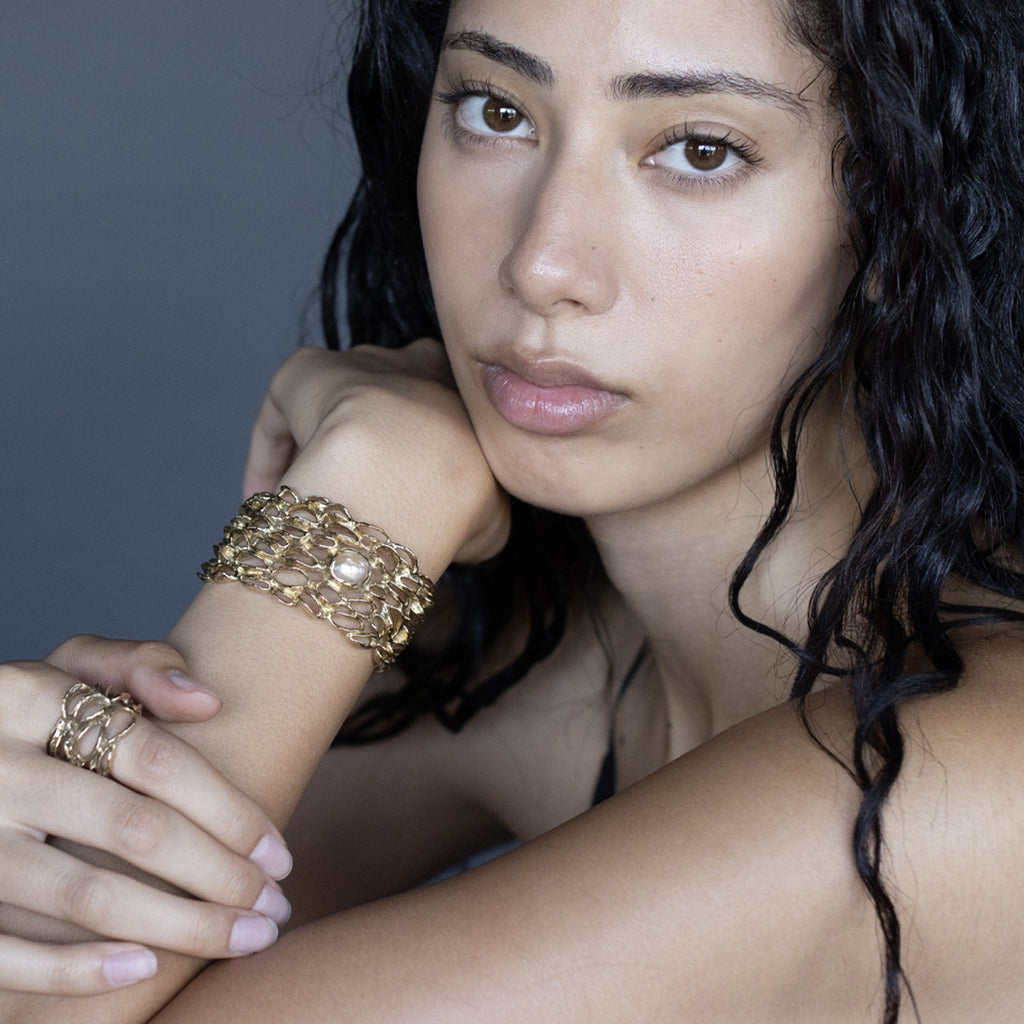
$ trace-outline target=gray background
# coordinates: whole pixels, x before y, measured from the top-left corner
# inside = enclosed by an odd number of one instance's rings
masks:
[[[273,4],[190,0],[4,0],[0,13],[0,525],[3,563],[0,597],[0,659],[40,656],[73,631],[150,638],[163,637],[199,585],[194,573],[240,500],[241,476],[251,423],[273,371],[296,345],[323,250],[348,198],[353,178],[352,151],[310,89],[338,67],[333,44],[343,12],[330,0],[281,0]]]

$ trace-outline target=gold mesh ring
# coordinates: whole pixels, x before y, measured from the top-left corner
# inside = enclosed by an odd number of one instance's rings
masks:
[[[105,776],[112,775],[113,758],[118,741],[130,731],[143,710],[142,705],[127,694],[112,696],[97,688],[82,682],[77,682],[70,687],[62,701],[61,715],[50,734],[47,746],[47,753],[59,759]]]

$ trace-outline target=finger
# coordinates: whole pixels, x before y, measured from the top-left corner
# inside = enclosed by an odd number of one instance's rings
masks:
[[[257,417],[252,433],[249,452],[243,480],[243,497],[248,497],[254,493],[275,490],[280,480],[293,460],[296,450],[296,443],[288,422],[272,393],[266,396]]]
[[[141,942],[205,958],[235,957],[264,949],[277,940],[278,924],[263,914],[192,900],[163,891],[121,874],[91,865],[31,838],[10,831],[0,843],[0,890],[6,903],[15,898],[22,909],[64,921],[117,940]]]
[[[254,425],[243,483],[243,498],[259,491],[273,491],[325,414],[341,395],[340,384],[351,372],[350,360],[340,353],[309,346],[295,351],[275,374]]]
[[[1,801],[6,819],[103,849],[209,899],[248,907],[261,891],[262,871],[274,879],[286,876],[292,861],[275,826],[257,804],[235,787],[189,745],[153,723],[140,719],[118,739],[112,769],[116,782],[39,754],[58,716],[69,678],[48,664],[28,662],[0,665],[0,696],[5,702],[5,730],[9,740],[23,743],[21,751],[10,748]]]
[[[172,646],[163,643],[108,639],[86,634],[68,639],[45,659],[69,675],[95,686],[113,691],[126,691],[139,700],[154,717],[168,721],[203,721],[212,717],[220,710],[221,702],[214,694],[198,685],[188,674],[184,660]]]
[[[299,348],[277,371],[255,422],[243,484],[243,495],[247,497],[258,491],[274,491],[299,451],[330,414],[339,407],[354,381],[368,375],[376,377],[387,373],[428,377],[453,388],[454,383],[443,347],[436,339],[422,338],[399,350],[382,349],[375,346],[364,346],[342,353],[311,347]]]
[[[157,958],[153,952],[138,945],[106,942],[69,945],[43,944],[0,934],[0,990],[66,996],[77,996],[98,994],[151,977],[157,970]]]
[[[115,763],[115,777],[129,787],[177,810],[201,829],[215,836],[228,848],[256,862],[273,878],[280,879],[287,875],[292,865],[280,832],[261,808],[229,781],[191,746],[169,733],[143,720],[122,740]]]
[[[174,809],[95,775],[51,759],[46,762],[27,751],[10,755],[6,766],[12,793],[7,799],[7,819],[22,830],[13,834],[32,838],[48,834],[105,851],[204,900],[239,908],[265,910],[269,903],[279,908],[271,914],[282,923],[288,913],[286,904],[272,894],[276,886],[267,888],[272,874],[248,855],[260,843],[257,839],[242,853],[233,851]],[[23,783],[26,778],[35,782],[34,789]]]

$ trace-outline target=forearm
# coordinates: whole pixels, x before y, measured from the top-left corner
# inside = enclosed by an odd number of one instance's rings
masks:
[[[497,553],[508,528],[507,502],[481,453],[437,343],[424,341],[397,352],[367,350],[340,357],[310,350],[300,353],[276,378],[276,389],[299,418],[309,414],[296,433],[300,455],[288,468],[284,481],[303,496],[320,495],[346,504],[355,519],[381,526],[393,540],[417,553],[420,573],[435,580],[453,558],[479,559]],[[320,757],[371,673],[372,657],[333,626],[236,583],[211,583],[204,588],[169,638],[186,657],[190,673],[218,695],[224,707],[213,721],[174,729],[279,822],[286,821]],[[106,997],[56,1000],[0,995],[0,1020],[90,1020],[130,1023],[148,1018],[196,969],[195,961],[162,955],[157,978]],[[215,886],[222,908],[204,917],[225,926],[215,939],[197,948],[227,951],[235,900]],[[193,871],[161,872],[187,886]],[[175,765],[160,763],[159,779],[175,779]],[[194,952],[198,945],[184,936],[179,947]],[[199,849],[194,840],[182,846],[183,856]],[[73,931],[58,926],[63,941],[70,940]],[[55,916],[78,919],[56,907]],[[246,890],[244,907],[257,896]],[[174,793],[173,781],[161,788]],[[110,849],[122,851],[120,839]]]
[[[220,713],[208,722],[175,726],[176,731],[255,798],[280,825],[287,820],[311,775],[374,668],[371,654],[329,623],[309,616],[303,609],[283,606],[270,596],[231,582],[206,586],[172,632],[168,641],[183,654],[194,675],[213,688],[224,704]],[[359,424],[337,432],[315,450],[307,450],[286,475],[286,483],[303,496],[318,495],[344,502],[356,519],[382,526],[392,540],[415,551],[421,574],[436,580],[454,556],[466,532],[466,517],[456,513],[457,499],[448,504],[433,486],[402,473],[397,483],[379,470],[388,460],[388,441]]]
[[[372,669],[371,656],[336,628],[238,584],[207,584],[174,630],[170,641],[185,655],[192,673],[223,700],[222,712],[211,722],[173,728],[260,804],[279,823],[286,821],[315,767]],[[94,1020],[101,1005],[104,1020],[128,1022],[145,1019],[194,974],[197,962],[163,954],[156,980],[96,1000],[58,1000],[11,996],[0,1003],[5,1019],[50,1020],[58,1013],[66,1020]],[[365,497],[344,495],[361,520],[372,516],[400,540],[413,534],[422,540],[438,537],[433,528],[390,526],[399,517],[388,513],[390,483],[361,482],[352,462],[348,467],[351,486]],[[297,466],[288,481],[305,493],[341,495],[333,480]],[[443,542],[429,545],[423,568],[438,574],[450,556]],[[71,930],[57,926],[57,937],[71,937]],[[419,514],[410,502],[410,520]],[[365,476],[380,478],[375,468]],[[160,767],[173,772],[173,764]],[[375,512],[361,512],[373,505]]]
[[[236,584],[206,586],[168,639],[183,653],[195,673],[214,688],[223,701],[222,712],[210,722],[172,727],[262,805],[280,827],[286,822],[315,767],[371,671],[369,654],[350,648],[341,633],[293,608],[285,608],[270,598]]]

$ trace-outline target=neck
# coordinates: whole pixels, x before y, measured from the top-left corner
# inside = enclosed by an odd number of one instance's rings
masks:
[[[657,505],[587,519],[608,574],[638,620],[650,644],[654,670],[660,674],[668,700],[706,717],[710,735],[787,698],[796,662],[777,642],[742,626],[727,607],[731,579],[772,507],[774,487],[763,449],[726,468],[699,486]],[[851,470],[837,425],[837,415],[829,421],[822,411],[806,426],[815,443],[802,445],[797,496],[786,524],[759,559],[740,593],[740,606],[746,614],[801,643],[805,638],[808,601],[817,580],[845,551],[852,536],[866,473]]]

